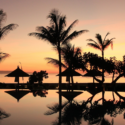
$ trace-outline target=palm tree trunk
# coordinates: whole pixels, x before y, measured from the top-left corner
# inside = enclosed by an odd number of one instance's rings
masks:
[[[112,93],[113,97],[113,100],[115,100],[114,93],[114,86],[113,89]],[[114,77],[114,71],[113,74],[112,81],[113,83]],[[112,85],[113,85],[113,84],[112,83]]]
[[[104,94],[105,92],[103,88],[104,86],[103,87],[104,77],[104,67],[102,70],[102,93],[103,105],[104,103]],[[104,51],[102,47],[102,57],[104,60]]]
[[[61,81],[62,81],[61,77],[62,79],[61,74],[61,55],[60,42],[58,42],[58,46],[59,56],[59,75],[60,73],[59,78],[59,111],[60,109],[59,114],[59,122],[61,125],[61,108],[62,102],[61,91],[62,87],[61,89]]]

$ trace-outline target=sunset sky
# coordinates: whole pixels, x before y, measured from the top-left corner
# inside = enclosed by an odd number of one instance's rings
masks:
[[[51,10],[55,8],[59,10],[59,12],[66,16],[67,24],[67,28],[74,20],[78,19],[79,21],[74,27],[71,32],[75,30],[82,30],[86,29],[90,31],[82,34],[70,42],[77,47],[81,47],[82,52],[91,52],[96,53],[101,56],[101,52],[92,48],[87,45],[88,41],[85,41],[90,38],[96,40],[95,37],[96,33],[101,33],[103,40],[107,32],[111,32],[110,33],[107,38],[111,38],[115,37],[113,44],[113,51],[110,45],[104,53],[107,58],[115,56],[118,60],[122,60],[123,55],[125,55],[125,0],[0,0],[0,9],[3,9],[7,15],[7,19],[4,25],[7,25],[12,23],[20,25],[14,30],[9,32],[4,38],[5,39],[0,40],[0,51],[10,54],[10,57],[6,58],[3,62],[0,63],[0,71],[11,71],[17,68],[18,65],[20,65],[19,62],[21,62],[23,70],[27,72],[31,72],[35,71],[46,70],[50,73],[58,73],[58,68],[56,68],[52,65],[47,63],[47,61],[43,58],[50,57],[58,59],[57,51],[53,50],[53,46],[44,40],[40,40],[35,37],[27,35],[32,32],[35,32],[36,26],[43,26],[45,27],[49,25],[49,20],[47,17]]]

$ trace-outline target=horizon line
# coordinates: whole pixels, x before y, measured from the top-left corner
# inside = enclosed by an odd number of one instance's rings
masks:
[[[6,70],[0,70],[0,74],[5,73],[9,73],[13,71],[8,70],[10,71]],[[56,74],[56,72],[48,72],[48,74]],[[33,72],[31,71],[25,73],[33,73],[34,71]],[[58,74],[58,73],[57,72],[57,74]]]

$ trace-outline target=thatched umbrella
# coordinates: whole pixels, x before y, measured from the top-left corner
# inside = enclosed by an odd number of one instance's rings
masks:
[[[102,72],[101,72],[97,70],[93,69],[94,70],[91,70],[84,75],[82,76],[85,77],[93,77],[93,84],[94,82],[94,76],[102,76]],[[96,89],[96,91],[93,87],[93,89],[88,89],[87,91],[93,95],[97,94],[98,93],[102,91],[100,89]]]
[[[10,77],[15,77],[15,82],[18,82],[18,86],[19,84],[19,77],[29,77],[29,74],[25,73],[24,71],[19,68],[19,65],[16,70],[13,71],[7,75],[5,76]]]
[[[62,76],[70,76],[68,77],[75,76],[81,76],[81,74],[72,69],[68,68],[64,71],[60,73],[62,74],[58,74],[57,76],[61,75]]]
[[[4,91],[9,94],[13,97],[17,99],[18,103],[20,99],[24,96],[30,92],[31,91],[27,91],[21,90],[22,91],[17,90],[19,91],[15,90],[11,90],[13,91]]]
[[[73,76],[83,76],[81,74],[70,68],[68,68],[64,71],[60,73],[62,74],[58,74],[57,76],[61,75],[62,76],[66,76],[66,81],[68,81],[69,82],[69,86],[70,86],[70,76],[72,79],[72,87],[73,85]],[[72,90],[73,92],[73,89]]]
[[[63,91],[62,90],[61,95],[67,99],[67,100],[72,101],[73,99],[74,98],[79,95],[83,93],[84,92],[76,92],[78,91],[72,92],[67,92]],[[57,93],[59,93],[58,91]]]
[[[93,77],[93,84],[94,82],[94,76],[102,76],[102,72],[101,72],[97,70],[91,70],[84,75],[82,76],[85,77]]]

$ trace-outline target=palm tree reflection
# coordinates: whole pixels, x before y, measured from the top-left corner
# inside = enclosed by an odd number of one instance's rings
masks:
[[[46,97],[46,93],[47,94],[49,93],[45,90],[33,90],[32,92],[34,97],[38,96],[37,95],[41,97]]]
[[[73,100],[72,102],[67,102],[63,103],[61,110],[62,110],[61,117],[61,123],[57,122],[60,120],[58,120],[59,118],[52,123],[54,125],[60,125],[58,124],[67,125],[80,125],[82,122],[82,120],[86,121],[90,125],[94,125],[92,124],[99,125],[113,125],[114,123],[114,122],[113,118],[117,116],[117,115],[122,113],[125,109],[125,101],[120,101],[108,100],[107,102],[105,99],[103,104],[99,104],[99,101],[101,100],[96,101],[92,104],[89,103],[91,102],[87,100],[87,101],[78,102]],[[55,105],[47,106],[50,109],[44,114],[47,115],[51,115],[58,112],[59,110],[59,104],[53,104]],[[105,115],[110,115],[111,118],[112,116],[112,120],[110,121],[105,118]]]
[[[7,118],[11,115],[8,113],[7,113],[2,109],[0,109],[0,120],[4,120],[2,119]]]

